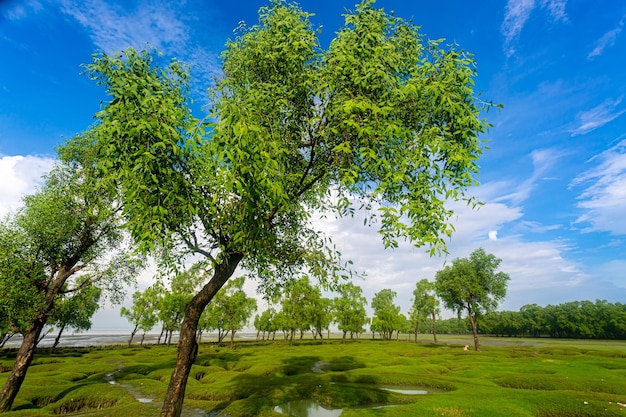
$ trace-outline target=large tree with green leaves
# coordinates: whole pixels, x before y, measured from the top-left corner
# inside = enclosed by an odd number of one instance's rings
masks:
[[[436,291],[446,307],[460,314],[466,312],[473,333],[475,350],[479,351],[478,324],[478,319],[483,315],[496,309],[498,305],[506,296],[509,275],[501,271],[497,272],[502,260],[491,254],[488,254],[481,248],[472,252],[468,258],[458,258],[436,274]]]
[[[38,192],[24,198],[23,205],[16,213],[0,222],[0,306],[10,328],[24,337],[16,355],[15,364],[0,393],[0,412],[9,411],[25,377],[43,328],[51,320],[64,299],[89,286],[96,285],[118,301],[122,284],[135,273],[137,264],[125,254],[129,247],[123,247],[119,223],[121,211],[120,201],[114,198],[115,194],[99,189],[95,175],[90,135],[86,134],[67,143],[60,151],[60,161],[47,176],[44,184]]]
[[[144,250],[167,248],[174,261],[189,255],[201,255],[213,276],[188,304],[181,329],[178,356],[163,407],[162,416],[180,415],[187,378],[197,354],[196,328],[202,311],[241,263],[259,281],[262,289],[273,287],[302,271],[323,280],[342,275],[344,266],[330,241],[310,223],[312,213],[330,210],[344,215],[362,207],[370,220],[376,216],[385,247],[395,247],[400,237],[418,246],[427,245],[432,254],[444,249],[446,239],[452,232],[448,200],[467,200],[466,188],[476,183],[477,161],[482,151],[479,135],[488,125],[479,116],[483,106],[474,93],[475,63],[469,54],[427,40],[412,23],[388,14],[366,0],[346,15],[345,25],[326,49],[322,48],[308,14],[295,5],[278,0],[260,10],[259,24],[241,29],[222,54],[223,74],[211,88],[210,122],[201,122],[192,116],[188,90],[189,71],[177,60],[163,66],[151,53],[129,50],[122,54],[98,55],[87,69],[92,78],[105,87],[111,99],[98,114],[99,169],[110,188],[118,191],[129,230]]]

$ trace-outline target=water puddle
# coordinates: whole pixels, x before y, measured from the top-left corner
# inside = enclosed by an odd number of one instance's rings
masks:
[[[425,395],[430,393],[426,390],[425,387],[415,386],[416,387],[410,386],[400,386],[384,385],[379,387],[380,389],[386,391],[399,394],[408,395]],[[432,393],[432,390],[429,392]]]
[[[309,399],[305,399],[303,400],[293,401],[282,405],[276,406],[273,411],[295,417],[337,417],[341,415],[344,409],[328,409],[321,406],[317,401]]]
[[[310,399],[304,399],[290,402],[274,407],[275,412],[295,417],[336,417],[341,416],[343,409],[328,409],[320,405],[317,401]],[[406,386],[384,385],[376,385],[371,387],[393,393],[405,395],[424,395],[436,393],[440,391],[421,386]],[[351,407],[351,409],[367,409],[372,410],[397,406],[393,404],[377,404],[375,405]]]

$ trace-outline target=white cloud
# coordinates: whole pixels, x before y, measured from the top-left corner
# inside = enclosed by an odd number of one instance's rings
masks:
[[[622,139],[618,144],[593,158],[591,161],[599,161],[597,166],[575,178],[571,183],[571,187],[587,184],[587,188],[582,191],[578,197],[579,201],[577,207],[584,209],[585,213],[576,220],[577,224],[589,224],[585,231],[607,231],[616,235],[626,234],[626,221],[624,221],[624,213],[626,213],[626,139]]]
[[[42,4],[36,0],[28,0],[19,2],[9,3],[3,13],[6,18],[10,20],[20,20],[32,14],[35,14],[41,11],[43,8]]]
[[[0,183],[0,215],[2,217],[20,207],[22,197],[35,191],[36,187],[42,183],[42,176],[48,172],[54,163],[54,159],[48,157],[26,156],[4,156],[0,158],[0,177],[2,180]]]
[[[568,0],[542,0],[538,2],[535,0],[508,0],[505,10],[505,15],[501,27],[501,31],[505,38],[504,43],[505,52],[508,58],[515,53],[515,48],[514,44],[520,36],[523,29],[533,11],[538,7],[546,12],[555,21],[567,21],[567,16],[565,9]]]
[[[377,291],[387,287],[397,292],[396,304],[401,306],[403,312],[408,312],[415,283],[422,278],[434,279],[436,272],[458,257],[466,257],[474,250],[480,247],[502,259],[501,269],[511,276],[506,308],[517,309],[523,305],[541,301],[538,296],[526,292],[533,288],[542,294],[558,295],[563,287],[580,288],[590,279],[581,266],[569,258],[568,254],[573,248],[564,240],[528,241],[522,235],[507,235],[500,232],[524,220],[521,207],[508,205],[502,202],[493,202],[498,192],[503,190],[500,185],[487,184],[473,190],[487,202],[477,211],[461,203],[449,204],[454,211],[452,220],[456,230],[448,244],[450,255],[446,257],[430,257],[421,249],[415,249],[404,243],[394,250],[384,250],[380,238],[374,227],[364,227],[360,216],[320,222],[318,226],[331,235],[338,248],[346,258],[353,260],[355,269],[367,273],[364,281],[358,281],[369,301]]]
[[[529,199],[539,180],[543,179],[545,174],[550,170],[561,156],[563,152],[553,149],[536,149],[529,154],[533,164],[533,172],[531,176],[525,180],[514,186],[504,182],[497,183],[509,190],[513,189],[513,191],[509,191],[505,194],[500,196],[494,197],[494,201],[509,201],[516,205],[518,205]]]
[[[596,57],[601,55],[607,47],[613,47],[618,37],[621,33],[624,27],[625,17],[622,17],[617,27],[607,32],[600,38],[596,41],[594,49],[587,55],[587,59],[592,59]]]
[[[585,112],[580,112],[577,116],[578,121],[575,129],[571,131],[571,136],[583,135],[601,127],[616,119],[626,112],[626,109],[617,109],[622,102],[623,97],[620,97],[614,100],[612,99],[607,99],[601,104]]]
[[[110,2],[103,0],[63,0],[61,10],[79,22],[85,29],[95,46],[106,53],[119,52],[129,47],[141,50],[151,46],[169,57],[175,57],[191,65],[191,72],[194,78],[192,90],[198,97],[204,97],[207,88],[214,77],[222,72],[218,54],[199,46],[194,39],[200,35],[194,32],[188,23],[191,19],[195,26],[200,26],[196,20],[195,11],[184,7],[191,7],[187,4],[176,2],[155,2],[141,1],[132,8],[129,2]]]
[[[174,46],[178,48],[189,40],[188,30],[172,9],[161,3],[143,3],[130,13],[117,3],[108,2],[101,0],[92,0],[82,1],[64,0],[61,7],[62,11],[76,19],[86,29],[95,45],[107,53],[119,51],[131,46],[139,49],[144,48],[147,44],[162,50]]]

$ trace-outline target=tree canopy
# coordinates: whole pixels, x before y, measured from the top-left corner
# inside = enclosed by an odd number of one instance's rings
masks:
[[[20,388],[32,359],[42,330],[49,320],[59,319],[64,304],[69,303],[73,294],[80,293],[92,299],[101,292],[114,301],[119,301],[123,284],[128,283],[136,272],[140,260],[127,255],[128,246],[124,246],[120,223],[120,203],[111,192],[100,191],[95,177],[91,131],[67,142],[59,151],[59,161],[45,179],[44,185],[35,193],[24,198],[22,207],[14,214],[0,221],[0,316],[14,332],[21,333],[23,337],[12,372],[7,379],[0,395],[0,412],[9,411]],[[97,306],[87,301],[89,318]],[[76,324],[81,328],[86,325],[84,321]],[[90,286],[99,288],[89,291]],[[73,320],[78,316],[63,319]]]
[[[471,55],[426,39],[413,24],[374,7],[372,0],[365,0],[345,16],[345,25],[326,49],[322,48],[308,14],[295,5],[276,0],[259,11],[259,24],[240,28],[222,54],[223,74],[210,89],[210,120],[199,120],[192,115],[188,90],[189,73],[185,65],[175,60],[164,66],[151,52],[128,50],[120,54],[98,54],[86,68],[92,79],[104,86],[111,99],[97,115],[96,138],[99,171],[106,187],[118,191],[128,229],[143,250],[166,248],[170,260],[179,260],[191,255],[201,255],[214,275],[188,304],[182,326],[177,363],[164,404],[163,415],[179,415],[186,382],[197,351],[195,332],[202,311],[242,261],[252,277],[260,278],[261,287],[270,289],[302,271],[322,280],[334,280],[346,268],[332,242],[311,224],[312,213],[331,211],[343,216],[363,208],[370,222],[377,224],[385,247],[396,247],[400,238],[436,253],[445,249],[445,240],[452,232],[446,200],[475,201],[466,195],[466,188],[476,183],[477,161],[482,151],[479,135],[488,125],[479,115],[484,105],[475,96],[473,85],[476,68]]]
[[[479,317],[495,309],[506,296],[507,285],[510,278],[508,274],[498,270],[501,260],[493,255],[487,253],[481,248],[472,252],[468,258],[458,258],[436,274],[436,291],[446,307],[461,314],[462,310],[466,312],[474,334],[475,349],[479,350],[477,323]]]

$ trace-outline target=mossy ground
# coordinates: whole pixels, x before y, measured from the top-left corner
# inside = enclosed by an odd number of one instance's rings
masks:
[[[205,412],[221,410],[226,416],[281,416],[273,411],[276,405],[303,398],[311,398],[326,406],[345,409],[342,416],[532,416],[547,417],[626,416],[626,409],[616,403],[626,403],[626,342],[572,341],[541,339],[485,339],[482,352],[463,351],[464,339],[444,337],[441,344],[365,340],[353,341],[343,344],[338,340],[324,342],[305,340],[290,346],[284,342],[239,342],[234,350],[203,342],[188,383],[185,403],[187,415],[201,415]],[[158,415],[177,351],[174,347],[150,346],[146,347],[115,347],[63,350],[53,356],[43,352],[37,354],[11,412],[5,416],[83,415],[109,417]],[[380,384],[427,387],[433,394],[409,396],[377,389]],[[4,351],[0,355],[0,384],[5,382],[15,353]],[[363,407],[393,403],[393,407],[369,409]],[[105,378],[112,373],[117,383],[113,385]],[[153,399],[148,404],[136,398]],[[313,368],[320,368],[326,372],[313,372]]]

